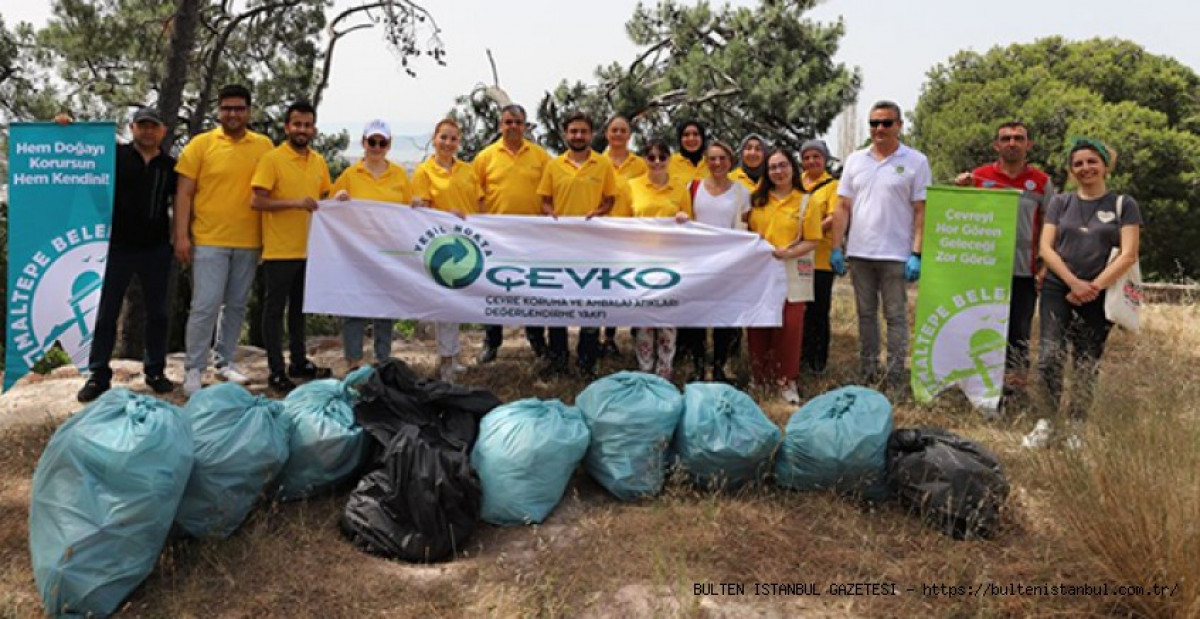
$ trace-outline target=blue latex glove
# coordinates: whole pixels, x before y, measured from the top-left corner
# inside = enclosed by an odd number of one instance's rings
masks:
[[[921,258],[914,254],[909,257],[905,266],[905,279],[909,282],[914,282],[918,280],[920,275]]]
[[[836,275],[843,276],[846,274],[846,267],[843,249],[836,248],[831,251],[830,262],[831,268]]]

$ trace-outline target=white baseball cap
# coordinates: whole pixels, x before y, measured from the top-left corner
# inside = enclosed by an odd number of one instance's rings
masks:
[[[362,133],[364,138],[377,135],[382,136],[387,139],[391,140],[391,133],[390,128],[387,122],[381,119],[376,119],[369,122]]]

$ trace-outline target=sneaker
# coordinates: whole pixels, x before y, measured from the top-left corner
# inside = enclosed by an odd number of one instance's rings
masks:
[[[781,389],[781,396],[787,403],[795,405],[800,404],[800,397],[795,383],[790,382]]]
[[[453,365],[453,372],[456,374],[461,374],[467,372],[468,368],[460,363],[456,359]]]
[[[274,373],[269,376],[267,383],[270,389],[285,395],[297,387],[284,373]]]
[[[247,385],[251,380],[245,375],[233,364],[228,365],[217,369],[216,374],[220,379],[240,385]]]
[[[311,379],[320,379],[329,378],[333,373],[327,368],[315,365],[312,361],[305,359],[303,363],[298,365],[294,364],[289,366],[286,374],[292,378]]]
[[[498,350],[494,347],[485,345],[477,355],[476,360],[477,364],[485,364],[493,362],[497,358]]]
[[[1052,436],[1052,430],[1051,425],[1048,419],[1039,419],[1030,433],[1023,438],[1022,443],[1022,447],[1028,449],[1038,449],[1046,447]]]
[[[185,380],[183,386],[185,394],[189,396],[200,390],[202,387],[201,372],[199,369],[187,369],[185,376]]]
[[[157,394],[163,394],[168,393],[174,390],[175,384],[162,374],[155,374],[157,375],[146,376],[144,382],[148,386]]]
[[[77,400],[82,403],[91,402],[110,389],[111,385],[109,381],[103,381],[91,377],[77,393]]]

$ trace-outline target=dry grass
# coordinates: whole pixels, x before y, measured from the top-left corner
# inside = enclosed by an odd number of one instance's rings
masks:
[[[944,397],[929,408],[898,402],[896,426],[939,425],[984,442],[1000,455],[1014,488],[998,536],[990,541],[953,541],[888,505],[869,508],[829,495],[785,492],[774,487],[752,488],[732,496],[702,493],[675,479],[659,499],[635,504],[619,504],[580,471],[562,504],[542,526],[503,529],[481,524],[468,548],[452,563],[416,567],[359,554],[341,538],[335,526],[345,495],[299,503],[261,506],[232,539],[216,542],[172,542],[155,572],[127,603],[125,615],[138,617],[587,616],[964,616],[1097,615],[1196,616],[1200,467],[1195,384],[1200,318],[1193,308],[1152,308],[1151,329],[1140,340],[1114,333],[1104,369],[1106,379],[1094,426],[1105,429],[1079,458],[1056,451],[1034,456],[1019,450],[1020,437],[1032,425],[1032,415],[1018,410],[1001,422],[986,423],[957,396]],[[51,424],[6,429],[0,445],[0,616],[38,616],[40,609],[29,566],[26,524],[30,476],[52,429]],[[1167,603],[1116,597],[975,597],[922,595],[921,585],[1182,582],[1183,584],[1177,598]],[[491,389],[506,401],[524,397],[559,397],[569,402],[585,385],[578,379],[535,380],[523,338],[511,331],[500,359],[493,365],[468,370],[462,381]],[[832,582],[896,582],[899,596],[755,596],[752,584],[742,597],[695,596],[695,583],[746,583],[815,583],[824,594]],[[837,299],[834,368],[853,368],[856,351],[853,315],[846,298]],[[404,357],[432,376],[432,342],[403,344]],[[782,426],[795,408],[773,399],[762,402],[768,415]],[[833,373],[803,386],[810,395],[840,383],[845,377]],[[625,359],[604,361],[607,371],[631,362],[627,342]],[[471,334],[470,353],[477,348],[480,334]]]

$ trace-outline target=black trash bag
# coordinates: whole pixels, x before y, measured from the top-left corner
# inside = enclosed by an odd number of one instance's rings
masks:
[[[463,448],[469,454],[474,445],[481,418],[502,402],[489,391],[450,384],[442,381],[421,379],[407,364],[396,358],[376,367],[376,371],[361,388],[361,399],[354,409],[357,421],[373,439],[372,448],[378,461],[402,424],[413,424],[428,428],[455,448]]]
[[[343,533],[354,545],[373,554],[415,562],[433,562],[450,558],[463,548],[473,531],[479,515],[482,496],[480,483],[470,464],[470,456],[478,431],[479,419],[501,403],[491,392],[455,386],[439,381],[423,381],[401,360],[388,360],[362,388],[362,399],[355,408],[356,419],[371,438],[374,466],[350,495],[339,525]]]
[[[888,446],[889,484],[892,491],[909,512],[923,518],[928,524],[957,539],[986,538],[993,536],[998,528],[1001,509],[1009,493],[1009,485],[1000,463],[994,454],[979,444],[938,428],[896,429],[889,438]]]

